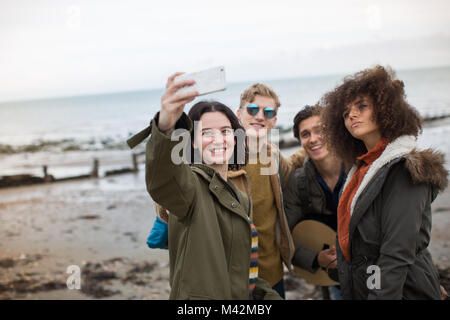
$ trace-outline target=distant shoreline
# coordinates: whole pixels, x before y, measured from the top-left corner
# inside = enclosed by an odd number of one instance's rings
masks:
[[[77,140],[73,138],[66,138],[58,140],[50,140],[38,139],[31,143],[18,145],[15,145],[0,143],[0,155],[5,155],[27,153],[33,153],[42,151],[47,152],[89,151],[120,150],[128,150],[129,148],[126,143],[126,139],[122,139],[107,137],[105,138],[97,139],[93,138],[85,140]],[[277,126],[276,129],[280,130],[280,148],[289,148],[295,146],[297,140],[291,136],[292,128],[290,127]],[[448,114],[435,114],[424,117],[424,125],[427,126],[438,125],[441,123],[444,125],[448,123],[446,120],[450,118],[450,109]]]
[[[80,99],[98,96],[106,96],[128,94],[134,94],[152,92],[163,92],[164,87],[139,88],[126,90],[114,91],[89,92],[74,94],[69,94],[58,96],[52,96],[18,99],[0,100],[0,108],[4,105],[9,104],[34,102],[52,100]],[[234,81],[229,82],[228,85],[250,84],[256,82],[272,83],[273,82],[291,80],[305,80],[330,77],[339,77],[343,79],[344,77],[357,71],[358,70],[349,70],[347,73],[341,73],[319,74],[295,76],[283,78],[263,79],[254,79]],[[422,67],[406,69],[399,69],[395,70],[397,74],[435,70],[442,69],[450,69],[450,65],[444,65],[440,66]]]

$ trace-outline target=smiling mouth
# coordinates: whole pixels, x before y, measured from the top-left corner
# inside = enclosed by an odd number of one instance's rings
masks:
[[[321,149],[322,147],[322,145],[316,145],[318,146],[311,147],[310,150],[312,151],[316,151]]]
[[[211,149],[210,151],[213,156],[215,156],[224,155],[226,150],[225,148],[214,148],[216,149]]]

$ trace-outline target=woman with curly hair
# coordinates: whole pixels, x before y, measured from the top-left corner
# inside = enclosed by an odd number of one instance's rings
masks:
[[[338,230],[337,253],[340,285],[344,299],[441,299],[439,276],[428,249],[431,231],[431,203],[447,185],[447,172],[444,167],[443,154],[430,150],[417,150],[416,139],[422,128],[422,120],[418,113],[405,99],[404,85],[402,81],[395,79],[395,73],[389,68],[377,66],[345,78],[343,83],[322,98],[325,109],[323,115],[323,135],[330,149],[352,166],[341,193],[338,208]]]

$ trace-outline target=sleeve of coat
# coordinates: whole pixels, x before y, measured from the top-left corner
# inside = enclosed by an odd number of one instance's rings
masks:
[[[182,138],[174,141],[159,130],[157,124],[157,116],[152,122],[152,133],[151,137],[147,143],[146,154],[146,183],[147,189],[154,201],[161,205],[171,213],[181,218],[187,215],[190,211],[194,200],[195,190],[195,185],[197,178],[188,165],[180,161],[179,157],[172,160],[172,153],[179,156],[179,152],[171,152],[181,150],[180,143],[191,143],[188,141],[183,141],[181,139],[187,139],[190,135],[187,129]],[[188,129],[193,125],[184,112],[179,121],[183,122],[188,124]]]
[[[283,200],[286,217],[288,224],[290,230],[292,231],[295,226],[303,217],[301,207],[298,182],[298,173],[296,170],[290,177],[288,181],[285,189],[283,192]]]
[[[269,282],[261,278],[257,278],[256,285],[253,291],[253,296],[254,300],[283,300],[281,296],[276,291],[271,288]]]
[[[422,217],[429,195],[428,185],[424,184],[413,184],[410,174],[402,163],[392,169],[383,186],[382,195],[384,198],[381,217],[381,238],[380,255],[376,264],[379,268],[380,272],[379,283],[379,288],[375,287],[369,291],[368,299],[386,299],[391,300],[398,299],[402,299],[403,287],[406,279],[409,266],[414,263],[416,255],[416,247],[422,222]],[[373,279],[376,280],[374,272],[372,270]],[[370,277],[367,282],[370,284]],[[371,282],[375,285],[376,281]]]
[[[298,184],[298,177],[299,171],[295,171],[290,177],[286,187],[283,193],[283,199],[287,221],[291,232],[298,223],[304,218],[302,213],[301,204],[300,190]],[[292,262],[295,266],[305,269],[313,273],[318,269],[313,267],[314,261],[318,253],[316,251],[300,246],[295,246],[295,250]]]
[[[282,156],[281,152],[278,151],[279,160],[280,170],[279,170],[281,186],[282,190],[284,190],[290,177],[293,170],[292,165],[289,160]]]

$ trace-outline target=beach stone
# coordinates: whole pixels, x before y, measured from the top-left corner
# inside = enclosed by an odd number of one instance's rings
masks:
[[[5,268],[9,268],[14,267],[16,263],[15,262],[13,259],[9,258],[3,258],[5,259],[0,259],[0,267]]]

